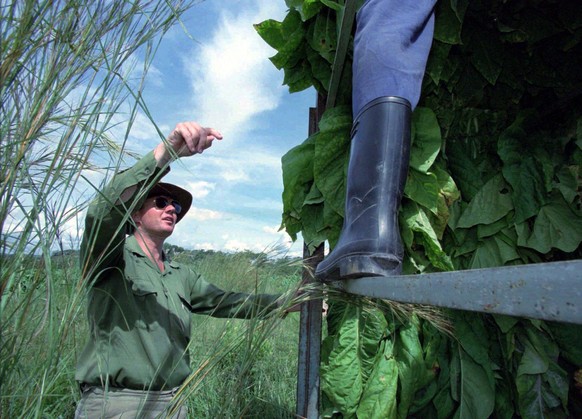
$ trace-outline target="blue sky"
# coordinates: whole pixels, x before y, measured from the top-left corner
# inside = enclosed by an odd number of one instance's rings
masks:
[[[166,180],[188,189],[194,196],[193,207],[167,242],[191,249],[208,249],[233,251],[246,249],[260,251],[277,244],[290,246],[290,238],[283,232],[277,232],[281,221],[282,205],[281,198],[282,188],[281,157],[291,148],[304,141],[307,136],[309,107],[315,105],[316,95],[313,89],[289,95],[287,87],[282,85],[283,73],[277,70],[267,58],[276,53],[256,33],[252,25],[267,19],[283,20],[287,9],[284,0],[207,0],[194,6],[182,17],[185,30],[177,25],[165,35],[146,79],[145,98],[153,118],[164,133],[169,133],[178,122],[192,120],[221,130],[224,139],[202,154],[175,162]],[[160,139],[145,116],[140,116],[132,131],[128,145],[131,150],[144,154],[155,147]],[[290,249],[291,255],[301,254],[302,243],[299,239]]]

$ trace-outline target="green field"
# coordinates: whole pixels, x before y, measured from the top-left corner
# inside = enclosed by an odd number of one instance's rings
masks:
[[[0,417],[7,418],[27,417],[64,418],[72,417],[80,393],[74,378],[75,362],[83,348],[87,333],[84,303],[85,290],[79,286],[76,252],[63,255],[52,255],[48,270],[45,263],[36,257],[25,260],[20,274],[22,279],[16,282],[2,295],[3,306],[0,359],[1,382]],[[286,317],[263,320],[235,320],[211,318],[207,316],[194,316],[191,351],[193,375],[185,391],[191,417],[252,417],[275,418],[294,417],[296,385],[299,315],[295,313]],[[296,287],[300,279],[300,264],[296,260],[271,258],[248,252],[229,254],[218,252],[174,252],[174,259],[198,269],[208,280],[225,289],[240,291],[276,293],[288,291]]]

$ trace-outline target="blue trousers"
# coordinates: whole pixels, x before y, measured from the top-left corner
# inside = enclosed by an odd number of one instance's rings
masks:
[[[353,79],[353,114],[355,118],[363,106],[376,98],[384,96],[397,96],[405,98],[411,103],[412,109],[416,108],[420,95],[422,81],[433,38],[434,26],[434,7],[437,0],[367,0],[357,13],[356,19],[357,25],[354,44]]]

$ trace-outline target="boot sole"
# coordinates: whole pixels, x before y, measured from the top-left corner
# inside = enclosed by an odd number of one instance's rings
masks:
[[[316,271],[316,278],[324,282],[329,282],[346,279],[354,279],[372,276],[382,276],[401,275],[402,271],[402,262],[392,257],[388,257],[379,254],[375,255],[367,255],[355,254],[353,255],[347,255],[342,257],[329,267],[320,271]]]

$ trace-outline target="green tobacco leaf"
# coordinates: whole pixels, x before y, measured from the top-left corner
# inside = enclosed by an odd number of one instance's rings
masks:
[[[582,117],[578,119],[577,123],[576,138],[577,138],[576,143],[580,150],[582,150]]]
[[[400,394],[398,406],[398,416],[403,418],[409,416],[409,410],[415,399],[417,392],[426,386],[430,379],[434,378],[433,370],[428,369],[425,363],[423,350],[420,338],[420,332],[417,317],[412,317],[409,321],[398,330],[397,337],[395,341],[394,356],[397,363],[399,380]]]
[[[282,167],[284,188],[282,196],[283,202],[283,219],[282,223],[286,230],[293,240],[295,240],[298,232],[302,230],[299,221],[300,216],[304,203],[313,183],[313,158],[315,150],[315,136],[311,136],[303,143],[288,151],[282,158]]]
[[[516,379],[516,386],[518,394],[518,398],[519,412],[522,417],[566,417],[568,392],[568,378],[566,372],[559,367],[554,361],[549,361],[547,371],[539,374],[525,374],[519,375]]]
[[[303,44],[305,40],[305,30],[302,24],[299,13],[292,10],[287,15],[280,26],[280,35],[274,35],[272,31],[269,31],[269,35],[272,42],[277,44],[277,54],[270,59],[277,69],[288,68],[295,66],[303,57]]]
[[[322,4],[321,0],[285,0],[286,5],[290,8],[298,11],[300,13],[302,21],[306,21],[310,19],[314,16],[321,10]]]
[[[528,375],[543,374],[548,370],[550,360],[546,352],[541,348],[536,348],[529,340],[524,338],[524,350],[523,355],[520,361],[517,373],[519,375],[530,374]]]
[[[328,338],[334,342],[330,352],[321,365],[321,389],[337,409],[344,415],[349,417],[355,414],[363,388],[358,347],[359,335],[359,317],[358,308],[354,306],[347,306],[340,318],[339,322],[341,326],[335,335]]]
[[[442,74],[448,59],[451,48],[450,44],[443,43],[435,40],[428,59],[426,70],[427,73],[432,80],[435,85],[438,85],[441,80]]]
[[[423,173],[414,169],[410,169],[405,187],[404,194],[413,201],[426,208],[434,214],[438,214],[439,184],[436,175],[429,173]]]
[[[343,6],[338,3],[338,0],[321,0],[321,3],[330,8],[331,9],[336,10],[334,11],[339,12],[342,10]]]
[[[490,224],[497,221],[507,215],[513,208],[513,206],[509,192],[502,175],[497,175],[492,178],[484,185],[470,202],[468,207],[462,214],[457,224],[457,228],[468,228],[480,224]]]
[[[537,213],[542,205],[546,203],[546,189],[543,168],[544,161],[539,161],[532,153],[527,151],[528,143],[527,135],[522,125],[527,117],[527,113],[516,119],[516,121],[499,136],[498,147],[498,153],[503,161],[503,175],[512,188],[512,198],[515,209],[515,223],[520,223]]]
[[[331,76],[331,69],[328,62],[317,52],[307,47],[307,57],[310,67],[310,71],[307,72],[310,77],[309,79],[311,83],[312,77],[319,83],[313,83],[317,91],[321,93],[326,93],[329,85],[330,80]]]
[[[447,271],[455,269],[448,255],[443,251],[435,231],[431,224],[429,219],[424,210],[410,200],[403,203],[401,214],[403,236],[410,235],[406,230],[412,231],[420,244],[424,246],[424,252],[433,266],[439,270]]]
[[[501,266],[505,265],[506,263],[520,258],[519,254],[516,249],[516,243],[508,243],[507,237],[502,234],[498,234],[498,235],[488,238],[481,242],[474,254],[470,265],[471,269],[487,268]]]
[[[283,180],[285,188],[283,194],[283,201],[284,207],[290,211],[299,211],[303,205],[307,194],[313,181],[313,162],[315,151],[315,144],[317,133],[299,145],[288,151],[282,158],[282,162]]]
[[[337,409],[346,417],[352,417],[358,408],[364,387],[364,377],[369,376],[368,382],[374,374],[370,369],[378,367],[380,360],[384,356],[383,352],[377,352],[378,344],[386,329],[386,321],[383,316],[374,311],[367,311],[355,305],[339,304],[340,312],[334,311],[330,313],[332,324],[326,346],[330,351],[322,356],[321,375],[321,386],[322,390]],[[376,344],[376,351],[373,350],[374,340]]]
[[[434,113],[431,109],[419,107],[414,112],[412,118],[412,144],[410,158],[410,167],[426,174],[434,162],[440,150],[442,142],[439,124]]]
[[[492,236],[496,234],[507,227],[512,220],[512,216],[507,216],[491,224],[477,224],[477,238],[481,239]]]
[[[560,351],[560,356],[579,368],[582,367],[582,325],[574,324],[558,323],[548,323]]]
[[[335,13],[319,13],[316,18],[314,25],[311,26],[307,36],[307,40],[310,47],[322,57],[326,60],[328,68],[331,72],[330,64],[333,64],[335,56],[335,52],[337,47],[337,37],[335,17]]]
[[[357,408],[357,418],[394,419],[398,418],[397,411],[398,367],[392,353],[392,342],[388,341],[383,341],[380,348],[375,367],[366,385],[360,402]]]
[[[568,380],[566,372],[553,361],[557,358],[559,349],[556,344],[539,326],[535,327],[529,325],[526,329],[526,335],[521,334],[518,338],[523,346],[523,355],[519,363],[517,374],[516,385],[519,397],[518,401],[521,417],[544,417],[548,415],[557,414],[563,417],[567,403],[568,387]]]
[[[346,168],[349,154],[349,136],[352,122],[351,113],[348,107],[335,107],[325,112],[319,124],[320,131],[315,143],[314,181],[325,198],[326,205],[328,205],[339,214],[344,214]]]
[[[309,193],[305,196],[304,200],[303,205],[310,205],[321,204],[325,201],[324,200],[323,196],[315,184],[316,183],[312,183],[311,188],[309,191]]]
[[[500,45],[494,41],[491,35],[484,31],[478,28],[474,28],[469,32],[470,38],[468,41],[471,45],[472,49],[470,56],[470,61],[480,73],[491,85],[495,85],[502,70],[502,66],[498,61]]]
[[[519,412],[522,417],[541,418],[545,418],[548,412],[546,410],[544,400],[543,381],[541,375],[524,375],[516,378],[516,386],[519,396],[518,402],[519,406]]]
[[[337,243],[341,230],[343,223],[343,217],[328,205],[324,205],[323,218],[326,227],[324,231],[329,244],[330,248],[333,249]]]
[[[315,85],[317,89],[317,80],[313,78],[311,66],[308,61],[302,61],[291,67],[286,67],[284,70],[284,77],[283,84],[288,86],[290,93],[300,92]]]
[[[301,210],[300,218],[301,220],[302,228],[301,232],[305,242],[313,248],[314,248],[326,239],[321,232],[321,228],[323,224],[323,205],[304,205]]]
[[[478,139],[466,138],[449,138],[447,140],[447,158],[448,167],[465,200],[470,201],[490,178],[499,171],[493,166],[494,157],[490,156],[487,143]]]
[[[381,340],[385,337],[388,326],[386,319],[382,311],[378,309],[367,308],[360,311],[360,316],[361,332],[359,336],[360,341],[359,350],[362,368],[362,376],[365,383],[367,381],[375,367],[376,356],[379,352],[379,347]]]
[[[524,235],[517,240],[519,245],[532,248],[541,253],[548,253],[552,248],[556,248],[566,252],[572,252],[577,249],[582,241],[582,218],[573,212],[563,199],[560,197],[547,205],[543,206],[536,218],[531,235],[528,238]]]
[[[572,204],[578,195],[578,189],[582,184],[582,173],[580,173],[580,166],[563,166],[557,174],[558,181],[557,187],[568,204]]]
[[[490,85],[487,81],[475,67],[467,63],[463,63],[459,65],[458,74],[454,74],[455,78],[451,78],[448,82],[455,85],[455,92],[469,104],[475,104],[483,102],[485,99],[486,88]],[[462,130],[460,134],[462,135]]]
[[[488,353],[488,334],[480,315],[470,314],[463,314],[459,312],[453,316],[455,333],[458,339],[459,347],[456,353],[459,362],[458,366],[457,387],[459,407],[454,417],[462,418],[488,418],[494,409],[495,385],[492,369],[493,365]]]
[[[441,387],[435,396],[433,401],[437,412],[437,419],[444,419],[452,417],[455,410],[455,402],[450,393],[450,389],[447,387]]]
[[[451,372],[451,390],[454,391],[453,396],[458,401],[459,405],[453,417],[461,419],[489,418],[494,409],[494,390],[489,381],[491,375],[491,364],[486,369],[481,365],[475,362],[459,345],[453,355],[453,361],[457,366]],[[453,386],[453,380],[457,383]]]
[[[351,108],[346,106],[338,106],[328,110],[326,110],[319,123],[319,128],[320,132],[332,132],[345,129],[347,125],[351,127],[352,119],[351,112]]]
[[[451,207],[452,203],[460,198],[460,192],[454,180],[450,174],[442,166],[444,165],[441,163],[437,163],[431,167],[431,171],[434,172],[437,177],[439,185],[439,192],[445,197],[447,206]]]
[[[265,42],[273,48],[277,50],[283,47],[286,41],[283,36],[282,31],[282,23],[272,19],[270,19],[257,24],[255,24],[254,27],[257,32]]]
[[[451,214],[450,210],[453,205],[460,197],[460,193],[453,179],[449,173],[441,167],[442,163],[440,165],[438,162],[430,168],[437,177],[439,192],[437,203],[437,213],[430,217],[431,223],[439,240],[441,240],[449,223]]]
[[[498,314],[497,314],[492,315],[492,316],[498,326],[503,333],[506,334],[518,323],[519,323],[519,319],[515,317]]]
[[[434,38],[439,41],[449,44],[461,44],[461,33],[467,1],[444,0],[446,1],[437,2],[434,34]],[[466,6],[459,8],[455,7],[462,4]]]
[[[447,227],[450,215],[449,208],[446,203],[446,199],[440,194],[437,203],[437,213],[435,214],[429,213],[429,218],[438,239],[442,240],[444,234]]]
[[[489,387],[493,387],[493,376],[491,370],[486,367],[491,367],[491,360],[488,353],[488,334],[483,322],[482,315],[471,313],[462,313],[458,312],[453,316],[454,324],[454,329],[458,334],[458,341],[467,354],[476,362],[485,368],[491,374],[488,379]]]

